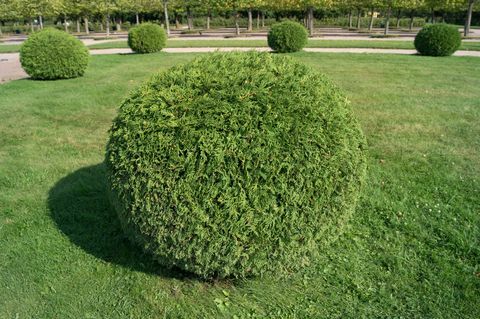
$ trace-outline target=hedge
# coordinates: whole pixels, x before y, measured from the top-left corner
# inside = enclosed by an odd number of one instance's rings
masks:
[[[89,51],[81,41],[65,32],[54,29],[45,29],[29,36],[20,49],[20,61],[23,68],[28,75],[33,79],[46,80],[65,79],[78,77],[83,75],[89,63]]]
[[[163,28],[156,24],[148,23],[144,23],[140,25],[135,27],[129,30],[128,37],[128,45],[134,52],[139,53],[152,53],[160,51],[166,46],[166,40],[167,38],[166,33]]]
[[[444,24],[434,24],[432,25],[427,25],[416,35],[414,43],[416,49],[421,55],[432,56],[450,56],[458,50],[461,45],[461,37],[457,27]]]
[[[255,52],[214,53],[156,75],[131,94],[123,103],[111,129],[106,155],[106,161],[111,199],[127,236],[155,258],[161,265],[180,268],[206,278],[243,277],[275,272],[289,272],[308,265],[326,244],[334,240],[354,210],[365,173],[365,139],[345,97],[338,88],[324,76],[286,56]]]
[[[300,24],[296,22],[290,21],[286,21],[273,25],[268,34],[268,44],[271,49],[277,52],[285,53],[288,52],[295,52],[299,51],[303,49],[307,43],[308,39],[308,33],[306,29]]]

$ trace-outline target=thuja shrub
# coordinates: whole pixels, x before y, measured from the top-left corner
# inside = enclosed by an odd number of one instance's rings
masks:
[[[106,162],[112,202],[128,237],[153,255],[162,264],[169,267],[175,266],[204,277],[242,277],[274,272],[286,273],[308,265],[327,243],[335,239],[354,209],[365,172],[365,139],[343,93],[324,76],[289,57],[256,52],[240,53],[214,53],[158,74],[131,94],[123,103],[111,129],[106,154]]]
[[[461,37],[459,31],[455,26],[444,24],[432,24],[424,27],[416,36],[414,42],[415,47],[421,55],[432,56],[450,56],[461,47]]]
[[[285,53],[290,52],[295,52],[299,51],[303,49],[307,43],[308,39],[308,33],[304,26],[296,22],[290,21],[286,21],[273,25],[271,29],[268,34],[268,44],[271,49],[277,52]]]
[[[20,49],[20,61],[23,68],[28,75],[33,79],[46,80],[65,79],[78,77],[83,75],[89,63],[89,54],[88,50],[82,42],[73,36],[63,31],[52,29],[44,29],[29,36]]]
[[[152,53],[160,51],[166,46],[166,41],[167,37],[165,32],[163,28],[156,24],[149,23],[144,23],[129,30],[128,36],[128,45],[134,52],[139,53]]]

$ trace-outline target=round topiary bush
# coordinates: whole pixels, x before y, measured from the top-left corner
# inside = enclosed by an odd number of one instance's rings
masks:
[[[435,24],[431,25],[428,25],[423,28],[419,32],[415,38],[414,44],[416,49],[421,55],[432,56],[449,56],[459,49],[461,42],[461,37],[459,32],[455,26],[443,24]]]
[[[166,46],[166,41],[167,37],[165,32],[163,28],[156,24],[149,23],[144,23],[129,30],[128,36],[128,45],[134,52],[139,53],[152,53],[160,51]]]
[[[273,25],[268,34],[268,44],[271,49],[277,52],[284,53],[291,52],[295,52],[299,51],[303,49],[307,43],[308,39],[308,33],[304,26],[296,22],[290,21],[286,21]]]
[[[123,103],[111,129],[106,155],[106,165],[112,200],[127,236],[153,255],[162,265],[178,267],[205,277],[247,276],[276,271],[292,271],[308,264],[322,246],[335,238],[354,209],[365,172],[365,138],[342,93],[324,76],[288,57],[256,52],[240,53],[212,54],[158,74],[131,94]]]
[[[75,78],[83,75],[89,63],[89,54],[88,50],[82,42],[73,36],[63,31],[52,29],[45,29],[29,36],[20,49],[20,61],[23,68],[28,75],[33,79],[48,80]]]

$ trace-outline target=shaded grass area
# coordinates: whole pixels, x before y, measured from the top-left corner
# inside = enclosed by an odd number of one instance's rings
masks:
[[[463,57],[439,58],[401,56],[298,53],[291,56],[330,76],[346,92],[367,136],[369,144],[369,172],[361,203],[345,234],[330,247],[322,247],[322,257],[317,263],[288,278],[267,277],[238,281],[204,282],[182,272],[162,269],[124,239],[114,212],[107,199],[102,161],[108,129],[120,103],[130,90],[157,71],[190,60],[197,54],[95,55],[84,78],[51,82],[20,80],[0,86],[0,244],[0,318],[24,318],[319,318],[478,318],[478,302],[480,294],[480,125],[479,59]]]
[[[391,40],[386,41],[376,40],[309,40],[307,47],[312,48],[366,48],[389,49],[414,49],[413,41]],[[233,40],[228,39],[224,40],[167,40],[167,48],[182,48],[205,47],[268,47],[266,40]],[[128,48],[127,42],[123,40],[88,45],[89,49],[101,49],[124,48]],[[480,51],[480,41],[478,42],[463,42],[460,50],[465,50]],[[0,53],[10,53],[19,51],[21,45],[0,45]]]

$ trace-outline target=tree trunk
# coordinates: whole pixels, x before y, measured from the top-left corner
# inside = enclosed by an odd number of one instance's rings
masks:
[[[100,27],[100,31],[103,32],[104,30],[103,21],[101,21],[99,27]]]
[[[375,8],[372,7],[371,9],[371,13],[369,25],[368,30],[371,31],[372,31],[374,22],[374,12]]]
[[[207,13],[206,24],[206,29],[209,30],[210,30],[211,16],[211,9],[208,9]]]
[[[175,23],[176,29],[179,29],[180,28],[180,24],[178,19],[178,15],[176,13],[175,16]]]
[[[387,9],[387,12],[385,20],[385,29],[384,34],[387,35],[389,34],[389,27],[391,12],[391,8],[390,5]]]
[[[64,19],[64,28],[65,32],[69,33],[67,32],[69,32],[68,28],[68,24],[67,19],[65,14]]]
[[[86,17],[84,17],[84,23],[85,33],[88,34],[89,34],[89,25],[88,18]]]
[[[43,29],[44,25],[43,27],[43,16],[41,15],[39,15],[39,21],[40,29]]]
[[[400,27],[400,26],[401,10],[399,9],[397,13],[397,17],[396,17],[397,19],[396,24],[396,28],[399,29]]]
[[[251,31],[253,31],[253,22],[252,9],[250,8],[248,8],[248,29],[246,30]]]
[[[265,14],[263,11],[261,14],[261,20],[262,28],[265,28]]]
[[[362,13],[361,9],[358,9],[357,12],[357,20],[356,29],[360,29],[361,27],[361,13]]]
[[[435,12],[433,7],[431,10],[431,23],[434,24],[435,22]]]
[[[348,27],[351,29],[353,25],[353,19],[352,10],[350,10],[348,15],[348,19],[349,23]]]
[[[411,10],[410,14],[409,29],[411,31],[412,31],[414,22],[414,16],[415,10]]]
[[[139,25],[140,23],[139,15],[137,12],[135,15],[136,23],[136,25]]]
[[[110,37],[110,16],[108,13],[106,16],[106,36],[107,38]]]
[[[121,31],[121,20],[119,19],[115,19],[116,27],[116,31],[118,31],[116,32]]]
[[[32,34],[35,30],[34,31],[34,26],[33,19],[30,20],[30,26]]]
[[[469,0],[467,14],[467,16],[464,28],[464,35],[465,37],[469,36],[471,24],[472,14],[475,0]]]
[[[164,17],[165,19],[165,24],[167,36],[170,36],[170,28],[168,12],[168,1],[163,0]],[[176,18],[176,23],[178,23],[178,21]],[[178,26],[177,27],[178,29]]]
[[[309,35],[312,36],[313,36],[314,32],[314,9],[313,7],[309,7],[308,10],[308,25]]]
[[[188,29],[191,30],[193,29],[193,19],[191,11],[191,8],[189,7],[187,7],[187,19]]]
[[[256,22],[256,26],[257,30],[260,29],[260,13],[258,10],[257,15]]]
[[[238,22],[239,16],[239,14],[236,10],[235,15],[235,33],[238,37],[240,35],[239,20]]]
[[[81,32],[81,25],[80,20],[78,17],[76,20],[76,32],[79,33]]]

